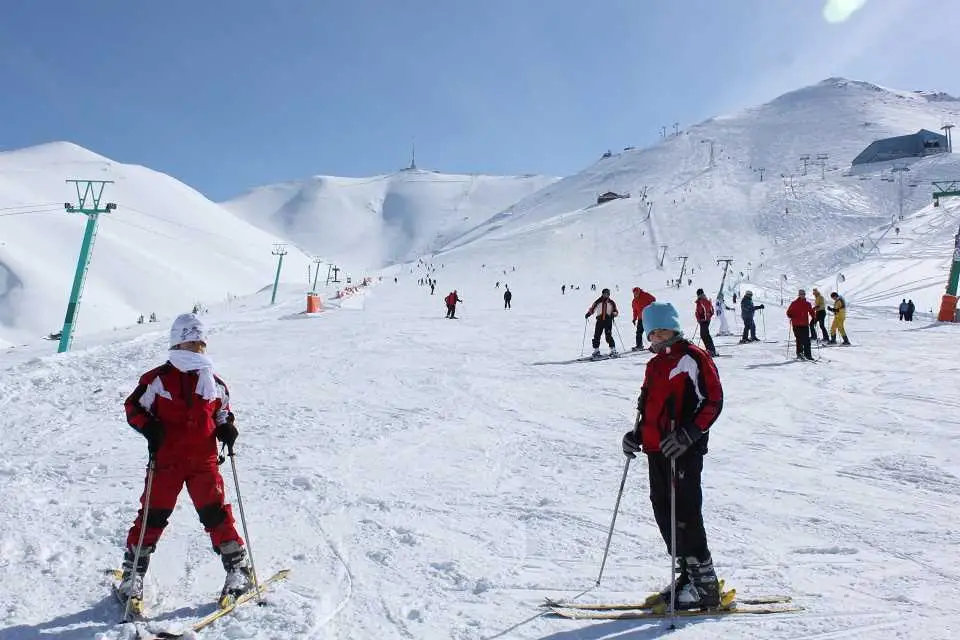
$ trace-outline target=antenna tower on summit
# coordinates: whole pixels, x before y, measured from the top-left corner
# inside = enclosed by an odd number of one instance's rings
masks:
[[[409,168],[410,170],[414,170],[417,168],[416,163],[415,155],[416,151],[415,146],[415,140],[413,140],[411,144],[411,160]]]

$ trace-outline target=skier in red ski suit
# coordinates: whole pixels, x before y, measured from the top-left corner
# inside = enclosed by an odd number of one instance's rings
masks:
[[[633,287],[633,293],[634,297],[632,301],[633,323],[636,327],[636,343],[633,350],[643,350],[643,341],[644,329],[642,319],[642,312],[645,307],[656,300],[654,296],[639,287]]]
[[[167,362],[141,376],[139,383],[124,404],[129,425],[147,440],[153,472],[148,509],[144,520],[143,505],[148,496],[145,489],[140,501],[141,507],[127,536],[120,593],[129,598],[142,598],[142,582],[152,554],[185,485],[215,552],[220,555],[227,575],[223,593],[236,596],[252,588],[252,575],[243,541],[236,529],[231,506],[225,503],[224,481],[218,469],[217,440],[232,448],[238,435],[226,385],[213,371],[213,363],[206,355],[206,330],[196,314],[182,314],[172,325]],[[144,523],[142,546],[135,563],[136,550]]]

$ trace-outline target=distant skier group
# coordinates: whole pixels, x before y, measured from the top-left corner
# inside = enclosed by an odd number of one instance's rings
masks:
[[[899,321],[912,321],[915,310],[915,305],[912,300],[903,299],[899,306]]]

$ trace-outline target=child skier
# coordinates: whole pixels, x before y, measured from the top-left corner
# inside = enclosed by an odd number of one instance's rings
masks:
[[[846,306],[845,299],[836,292],[832,292],[830,296],[833,301],[833,306],[828,307],[829,312],[834,313],[834,318],[831,324],[829,344],[836,344],[836,335],[838,330],[842,338],[842,344],[848,346],[851,344],[845,331]]]
[[[195,314],[183,314],[176,318],[171,329],[167,362],[141,376],[139,384],[124,403],[128,424],[147,440],[151,464],[147,479],[149,496],[146,489],[141,499],[141,509],[127,535],[119,593],[137,603],[142,601],[143,579],[156,546],[185,484],[203,526],[227,573],[221,597],[235,597],[253,588],[253,579],[243,540],[235,528],[231,506],[225,503],[224,484],[218,468],[217,440],[232,448],[238,436],[225,383],[213,373],[213,362],[206,354],[206,329]],[[142,532],[142,547],[136,549]],[[146,514],[142,506],[149,502]]]
[[[701,477],[709,430],[720,414],[723,406],[723,391],[715,364],[706,352],[684,339],[677,312],[670,303],[651,303],[643,312],[643,323],[655,355],[646,365],[645,375],[638,402],[638,413],[634,429],[624,435],[622,445],[624,454],[632,458],[641,451],[647,455],[650,497],[655,519],[669,551],[671,544],[671,486],[675,487],[678,575],[675,602],[677,609],[709,608],[720,605],[720,589],[707,542],[702,515],[702,496]],[[647,604],[653,605],[670,602],[671,589],[669,585]],[[676,475],[671,479],[671,461],[675,464]]]
[[[589,318],[596,311],[597,317],[592,345],[593,349],[592,357],[596,358],[601,355],[599,350],[601,334],[605,334],[606,341],[610,348],[610,356],[615,358],[618,354],[612,334],[613,321],[618,315],[617,305],[610,297],[610,288],[603,288],[600,297],[594,301],[585,314],[585,318]]]

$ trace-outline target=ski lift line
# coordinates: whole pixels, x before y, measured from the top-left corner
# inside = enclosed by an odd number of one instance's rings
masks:
[[[136,228],[152,234],[179,242],[194,242],[209,247],[208,241],[181,236],[179,237],[166,234],[144,226],[138,225],[127,220],[116,217],[112,217],[110,222],[117,222],[121,224]],[[218,237],[229,242],[234,245],[239,245],[251,247],[262,247],[261,243],[240,242],[218,235]]]
[[[4,207],[0,207],[0,211],[5,211],[17,209],[27,209],[42,208],[55,207],[62,208],[63,203],[57,202],[42,202],[40,203],[31,203]]]
[[[199,228],[188,225],[146,212],[131,206],[124,205],[124,209],[136,212],[172,225],[181,227],[190,230],[214,236],[220,239],[229,240],[234,243],[249,246],[260,246],[258,243],[244,242],[227,238],[218,232]],[[145,228],[145,230],[150,230]]]
[[[54,209],[49,209],[28,211],[5,213],[0,213],[0,217],[6,217],[22,215],[40,215],[47,214],[60,213],[63,211],[62,206]]]

